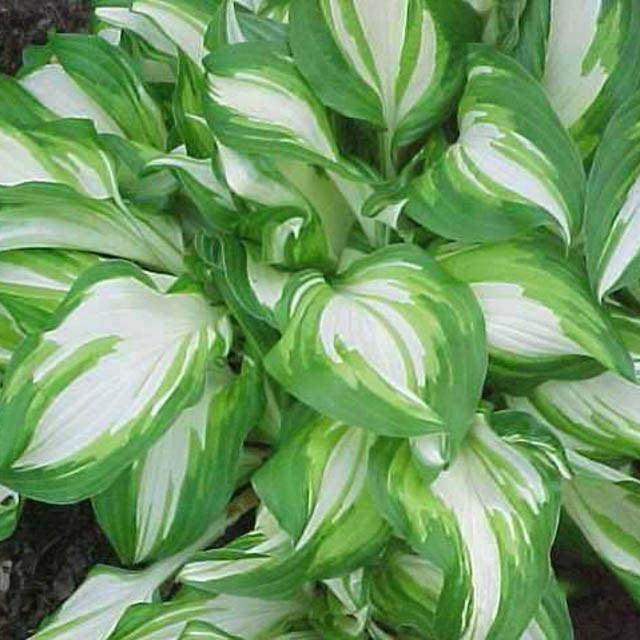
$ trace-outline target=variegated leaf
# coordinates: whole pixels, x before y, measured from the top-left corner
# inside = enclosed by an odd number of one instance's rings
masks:
[[[180,553],[153,564],[141,571],[129,571],[102,565],[95,566],[82,584],[54,615],[45,620],[39,631],[30,638],[34,640],[111,640],[121,618],[128,619],[130,612],[136,612],[139,606],[152,608],[157,605],[138,604],[155,602],[159,589],[195,551],[207,545],[224,533],[226,529],[237,521],[239,517],[254,505],[252,497],[242,493],[218,520],[211,523],[206,533],[190,547]]]
[[[568,128],[578,143],[582,154],[586,158],[596,149],[603,131],[614,111],[640,87],[640,41],[637,36],[640,26],[640,5],[634,0],[545,0],[545,7],[526,18],[538,22],[541,18],[544,38],[537,41],[538,48],[543,47],[543,51],[532,49],[537,57],[544,56],[545,63],[541,80],[564,126]],[[576,19],[577,11],[581,19]]]
[[[75,34],[62,34],[50,38],[45,48],[50,60],[45,64],[28,69],[20,78],[20,84],[45,107],[60,117],[87,118],[93,121],[98,132],[114,134],[164,150],[166,146],[167,135],[161,111],[144,86],[135,66],[123,49],[112,45],[100,37]]]
[[[260,508],[255,527],[252,531],[237,538],[224,547],[199,553],[183,568],[178,577],[180,582],[201,591],[238,597],[287,599],[301,588],[309,579],[310,573],[309,568],[313,561],[313,550],[309,547],[297,552],[292,539],[279,525],[271,513],[265,508]]]
[[[555,577],[552,574],[537,613],[520,640],[573,640],[574,636],[572,624],[567,605],[566,597]]]
[[[640,275],[640,243],[638,239],[640,232],[640,93],[638,93],[618,110],[610,120],[595,157],[588,183],[585,226],[587,266],[592,283],[600,300],[609,293],[637,281]]]
[[[416,630],[428,637],[434,637],[435,620],[438,606],[445,580],[444,572],[437,566],[416,553],[403,543],[396,541],[389,546],[385,555],[379,565],[371,570],[371,597],[374,619],[384,623],[385,627],[391,629]]]
[[[284,156],[304,162],[318,164],[347,172],[345,161],[341,159],[325,110],[313,93],[282,46],[274,43],[247,42],[218,48],[204,60],[208,71],[205,101],[205,115],[216,137],[227,147],[246,153],[261,153]]]
[[[445,5],[429,0],[390,0],[383,2],[360,0],[293,0],[290,23],[291,44],[296,62],[325,104],[348,116],[363,119],[386,130],[386,153],[391,154],[391,145],[405,145],[417,139],[427,130],[447,115],[453,100],[463,85],[463,41],[476,39],[479,34],[479,25],[472,12],[460,0],[453,0]]]
[[[432,609],[434,636],[442,639],[493,640],[518,640],[537,610],[549,578],[549,552],[555,535],[560,505],[560,473],[567,473],[560,444],[528,416],[517,412],[501,412],[489,417],[479,414],[452,464],[429,485],[412,458],[408,443],[382,439],[372,452],[372,481],[379,503],[398,534],[403,536],[425,562],[410,563],[399,578],[404,590],[425,589],[417,619],[429,621]]]
[[[312,266],[328,269],[334,268],[341,255],[354,221],[350,206],[327,175],[313,166],[284,159],[272,160],[268,158],[240,153],[223,145],[219,145],[220,163],[230,189],[238,196],[247,202],[249,213],[240,218],[238,234],[262,244],[262,261],[292,268]]]
[[[195,590],[182,590],[171,602],[142,605],[130,608],[109,640],[154,640],[179,638],[189,624],[196,620],[211,624],[226,633],[248,640],[262,640],[266,638],[280,638],[280,634],[295,625],[305,617],[310,603],[309,595],[302,591],[285,600],[248,598],[227,595],[209,596]]]
[[[255,41],[264,41],[277,42],[287,46],[288,30],[285,24],[238,9],[238,4],[232,0],[223,0],[212,23],[209,28],[206,39],[206,45],[209,50],[214,50],[218,47],[227,44],[234,44]]]
[[[210,0],[133,0],[131,7],[132,12],[144,16],[161,31],[168,40],[185,54],[192,63],[202,71],[202,61],[207,52],[204,42],[207,29],[209,24],[214,17],[218,2]]]
[[[219,233],[232,231],[238,224],[239,216],[230,191],[224,180],[215,172],[211,158],[200,159],[184,154],[181,149],[170,154],[158,156],[147,163],[146,169],[151,172],[167,169],[171,170],[177,177],[183,189],[198,208],[203,225],[208,229]]]
[[[484,312],[493,372],[513,383],[527,379],[559,377],[563,370],[582,365],[588,367],[590,376],[599,371],[588,362],[591,357],[605,367],[632,381],[635,377],[633,362],[611,320],[592,296],[585,278],[550,237],[541,236],[501,243],[481,245],[445,245],[439,261],[453,276],[470,284]]]
[[[295,552],[304,553],[307,547],[314,547],[313,561],[308,569],[310,578],[328,578],[348,573],[355,570],[378,555],[388,539],[389,531],[373,503],[366,483],[369,453],[376,436],[369,431],[346,426],[323,416],[299,416],[294,413],[290,420],[294,423],[292,435],[284,442],[276,453],[254,476],[253,485],[262,501],[293,540]]]
[[[349,268],[329,281],[314,271],[301,272],[296,280],[288,284],[285,297],[276,310],[284,329],[284,336],[264,360],[267,370],[291,393],[317,410],[344,423],[386,435],[402,437],[414,436],[417,451],[426,464],[440,465],[449,460],[468,429],[480,396],[486,368],[486,349],[481,311],[468,287],[453,280],[420,248],[405,245],[388,247],[354,261]]]
[[[549,227],[567,243],[573,242],[581,225],[585,179],[579,152],[563,127],[539,84],[515,61],[486,46],[474,45],[470,51],[468,65],[468,82],[458,110],[460,138],[445,154],[411,184],[406,213],[428,229],[447,238],[470,241],[491,241],[507,239],[539,226]]]
[[[104,492],[94,498],[93,503],[100,525],[110,539],[124,564],[137,564],[179,552],[201,536],[214,518],[220,514],[231,497],[238,476],[243,439],[258,419],[262,408],[261,379],[257,365],[247,362],[245,372],[235,379],[229,371],[219,368],[209,371],[204,392],[196,404],[183,412],[169,429],[131,468],[126,471]]]
[[[26,251],[8,251],[0,252],[0,322],[4,329],[0,334],[0,362],[6,364],[26,333],[42,330],[56,308],[63,299],[77,278],[83,271],[96,263],[98,257],[88,254],[54,251],[28,250]]]
[[[4,384],[1,417],[0,481],[28,496],[61,503],[79,500],[104,490],[120,472],[141,455],[202,392],[202,384],[209,357],[228,353],[231,329],[225,309],[212,306],[197,292],[161,293],[144,273],[129,263],[113,262],[96,266],[84,272],[55,313],[48,331],[28,337],[13,359]]]
[[[178,274],[184,272],[182,232],[176,218],[162,213],[148,213],[131,205],[125,207],[107,200],[101,201],[84,197],[65,185],[26,183],[16,187],[0,189],[0,251],[37,248],[67,249],[99,253],[132,260],[162,271]]]
[[[241,640],[240,636],[233,636],[221,630],[220,628],[203,621],[194,621],[187,624],[180,636],[178,640]]]
[[[45,107],[26,90],[21,85],[15,78],[0,74],[0,95],[4,96],[0,103],[0,119],[18,128],[36,127],[44,122],[57,118],[55,114]]]
[[[119,202],[120,196],[116,179],[115,165],[111,157],[100,148],[96,132],[92,124],[81,120],[62,120],[43,124],[35,128],[20,130],[0,120],[0,187],[11,187],[27,182],[53,183],[66,185],[87,197],[103,200],[110,199]]]
[[[570,451],[569,459],[575,475],[573,479],[564,483],[563,492],[563,507],[589,543],[604,562],[623,583],[633,598],[640,603],[640,481],[633,477],[608,466],[588,459]]]
[[[565,433],[572,441],[571,448],[591,454],[596,451],[599,456],[617,457],[640,456],[640,386],[621,377],[613,372],[606,372],[579,380],[548,380],[531,391],[528,396],[533,406],[555,430]],[[640,362],[640,320],[617,313],[612,317],[637,369]]]

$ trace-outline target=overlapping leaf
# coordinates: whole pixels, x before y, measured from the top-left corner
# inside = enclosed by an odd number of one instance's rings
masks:
[[[475,45],[469,55],[466,88],[458,109],[459,139],[440,159],[411,185],[406,213],[429,230],[448,238],[470,241],[496,241],[519,235],[534,227],[547,226],[569,243],[573,242],[581,226],[585,178],[578,152],[553,110],[540,85],[516,62],[488,47]]]
[[[486,364],[484,328],[480,310],[467,286],[453,281],[423,250],[405,245],[386,248],[357,260],[345,271],[329,282],[316,272],[306,271],[288,285],[286,297],[279,307],[285,334],[265,359],[265,367],[287,390],[317,410],[346,424],[393,436],[427,436],[416,440],[416,448],[425,463],[439,465],[449,459],[469,427],[482,387]]]
[[[116,262],[96,266],[83,274],[55,314],[50,329],[29,337],[16,355],[9,370],[2,395],[0,474],[3,482],[29,496],[59,502],[76,501],[105,489],[124,468],[137,458],[168,428],[179,413],[199,398],[209,357],[224,354],[229,350],[231,329],[225,309],[212,307],[199,293],[188,291],[165,294],[158,291],[152,281],[138,269],[127,263]]]
[[[580,365],[591,375],[598,373],[589,362],[589,357],[629,380],[635,381],[634,367],[627,350],[607,314],[597,305],[582,274],[545,235],[531,239],[484,245],[444,245],[440,262],[452,275],[470,284],[485,314],[489,346],[494,372],[515,384],[521,379],[559,377],[564,370],[567,377],[579,377]]]
[[[407,624],[427,624],[438,638],[482,640],[518,640],[537,610],[549,579],[549,551],[555,535],[560,505],[560,473],[567,473],[560,444],[524,413],[501,412],[489,418],[480,414],[452,464],[429,485],[412,460],[408,444],[385,441],[374,451],[372,472],[378,501],[397,532],[405,537],[424,562],[409,560],[398,576],[387,578],[400,593],[395,596],[411,610]],[[418,588],[424,589],[423,597],[409,596]],[[393,609],[395,600],[387,604]]]
[[[446,115],[463,82],[463,41],[477,38],[480,24],[462,1],[453,0],[446,5],[428,0],[392,0],[382,3],[374,1],[293,0],[290,20],[291,44],[296,62],[325,104],[348,116],[364,119],[386,131],[387,145],[402,145],[412,142]]]
[[[130,469],[126,471],[104,492],[94,498],[93,502],[99,521],[125,564],[136,564],[179,552],[200,537],[229,501],[240,471],[240,457],[244,438],[257,421],[262,408],[261,381],[256,364],[247,364],[245,372],[236,379],[225,369],[216,369],[209,372],[202,397],[196,404],[183,412],[165,434]]]
[[[600,298],[617,289],[637,281],[640,274],[640,244],[638,240],[640,225],[640,94],[637,94],[620,108],[611,119],[595,157],[588,184],[585,227],[587,264],[591,280]]]

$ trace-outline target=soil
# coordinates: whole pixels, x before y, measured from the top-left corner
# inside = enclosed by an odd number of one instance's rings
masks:
[[[43,618],[54,612],[63,601],[68,598],[84,579],[90,567],[100,563],[118,566],[117,558],[108,541],[95,521],[90,503],[86,502],[62,507],[27,501],[18,528],[12,537],[0,544],[0,640],[25,640],[36,630]]]
[[[89,15],[89,0],[0,0],[0,72],[15,73],[20,66],[22,49],[30,44],[45,44],[48,31],[55,29],[59,32],[76,32],[85,31]]]

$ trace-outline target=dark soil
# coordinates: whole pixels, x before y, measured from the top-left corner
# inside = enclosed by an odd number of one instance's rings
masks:
[[[0,544],[0,639],[5,640],[24,640],[36,630],[42,619],[53,612],[76,588],[84,579],[90,567],[99,563],[117,565],[116,555],[95,521],[91,507],[88,502],[66,507],[53,506],[35,502],[26,502],[18,529],[13,536]]]
[[[78,32],[86,30],[89,14],[89,0],[0,0],[0,72],[13,74],[20,66],[22,49],[30,44],[45,44],[48,31],[54,29],[60,32]]]

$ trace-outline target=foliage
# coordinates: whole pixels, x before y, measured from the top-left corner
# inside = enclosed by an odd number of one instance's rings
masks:
[[[640,390],[636,378],[640,352],[640,4],[628,0],[458,0],[96,0],[91,35],[55,35],[27,52],[17,78],[0,77],[0,477],[2,500],[0,536],[10,536],[25,498],[63,504],[88,499],[126,569],[96,567],[81,587],[33,637],[39,640],[119,640],[208,638],[502,640],[572,638],[565,597],[549,563],[562,511],[636,600],[640,600],[640,487],[632,466],[640,451]],[[219,541],[226,528],[255,508],[254,523],[238,537]],[[163,602],[158,590],[170,578],[181,586]]]

